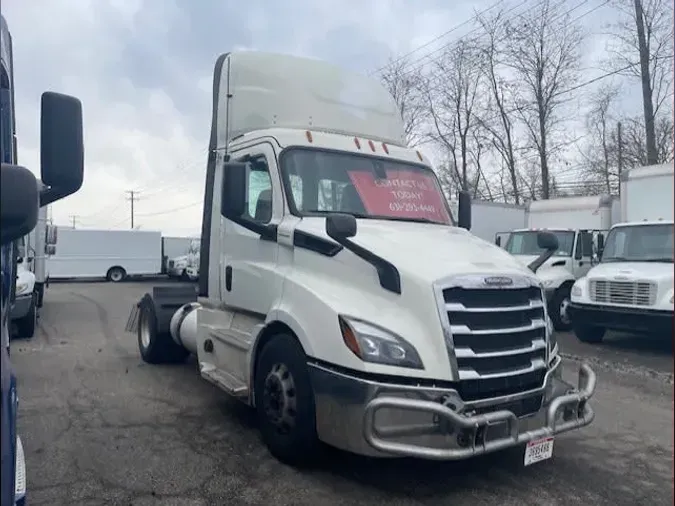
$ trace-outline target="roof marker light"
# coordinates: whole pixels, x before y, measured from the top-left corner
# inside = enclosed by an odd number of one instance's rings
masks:
[[[306,137],[308,141],[308,142],[312,143],[313,141],[312,133],[308,130],[306,132]]]
[[[389,150],[387,145],[383,141],[382,146],[382,147],[385,153],[388,154],[389,154]]]
[[[354,137],[354,142],[357,148],[358,149],[360,150],[361,149],[361,145],[359,139],[356,137]]]
[[[419,150],[417,150],[416,153],[418,157],[418,158],[420,161],[424,161],[423,158],[423,157]]]
[[[368,143],[372,151],[375,152],[376,150],[375,146],[372,140],[369,140]]]

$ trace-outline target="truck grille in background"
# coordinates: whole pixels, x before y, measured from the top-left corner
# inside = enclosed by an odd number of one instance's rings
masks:
[[[620,281],[598,280],[590,280],[590,295],[591,301],[598,303],[617,304],[639,306],[650,306],[655,303],[656,293],[656,286],[654,283],[639,281]]]
[[[174,262],[173,260],[169,260],[168,265],[169,268],[173,268],[174,266]]]
[[[449,322],[460,379],[460,394],[465,401],[513,394],[542,387],[547,366],[546,322],[543,297],[540,288],[533,286],[525,288],[466,288],[454,287],[443,290],[444,303]]]

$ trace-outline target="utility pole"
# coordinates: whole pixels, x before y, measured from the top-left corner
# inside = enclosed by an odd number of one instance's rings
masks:
[[[622,123],[619,121],[617,125],[617,137],[618,151],[617,156],[618,154],[617,168],[619,182],[618,187],[619,196],[621,191],[621,177],[623,170],[623,162],[622,131]]]
[[[645,125],[646,143],[647,165],[653,165],[658,163],[658,153],[656,144],[655,123],[655,117],[653,99],[653,90],[651,82],[650,53],[646,32],[645,21],[642,0],[634,0],[635,16],[639,54],[642,90],[643,106]]]
[[[76,223],[79,218],[79,215],[71,215],[69,216],[72,222],[72,228],[75,229],[76,227]]]
[[[130,190],[125,192],[129,194],[129,197],[126,199],[130,201],[130,219],[131,217],[130,223],[130,227],[133,231],[134,227],[134,205],[135,201],[139,200],[138,191]]]

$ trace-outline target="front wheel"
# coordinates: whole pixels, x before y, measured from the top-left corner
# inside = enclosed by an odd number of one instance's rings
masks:
[[[123,281],[126,277],[126,271],[121,267],[111,267],[108,271],[106,275],[106,280],[113,282],[119,282]]]
[[[34,336],[37,325],[37,297],[35,292],[32,297],[31,304],[28,313],[22,318],[16,321],[18,336],[24,338],[31,338]]]
[[[549,306],[549,312],[554,329],[559,332],[569,331],[572,327],[569,315],[569,307],[570,301],[571,285],[559,287],[555,292]]]
[[[306,355],[296,340],[288,334],[281,334],[273,337],[263,348],[258,360],[254,382],[254,391],[257,416],[263,440],[269,450],[278,460],[293,466],[310,466],[316,459],[319,453],[319,442],[316,431],[315,404],[306,361]]]

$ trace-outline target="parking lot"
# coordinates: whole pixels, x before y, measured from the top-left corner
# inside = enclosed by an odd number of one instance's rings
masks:
[[[319,470],[299,472],[275,461],[260,442],[251,412],[200,378],[194,361],[181,366],[149,366],[140,360],[135,337],[123,331],[131,306],[152,283],[82,283],[51,285],[45,295],[38,334],[31,340],[13,340],[10,355],[19,379],[20,411],[19,430],[25,446],[30,504],[55,505],[246,505],[445,505],[668,505],[673,503],[673,358],[671,339],[646,342],[642,339],[614,337],[601,346],[582,345],[569,335],[558,336],[565,359],[565,375],[574,382],[579,359],[589,360],[598,373],[598,386],[593,402],[597,417],[590,427],[556,438],[553,460],[523,469],[522,455],[509,452],[460,463],[420,462],[366,459],[330,450]]]

